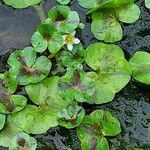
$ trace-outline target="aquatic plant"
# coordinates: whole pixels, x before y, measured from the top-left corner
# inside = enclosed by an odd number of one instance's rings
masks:
[[[59,125],[68,129],[75,128],[79,139],[81,143],[82,150],[109,150],[109,143],[107,138],[118,135],[121,131],[121,126],[119,120],[112,114],[105,110],[95,110],[89,116],[86,112],[82,103],[95,104],[102,104],[110,102],[114,99],[115,95],[125,87],[131,79],[131,75],[138,81],[146,84],[150,84],[150,69],[149,65],[150,59],[150,54],[146,52],[136,52],[129,62],[125,58],[123,50],[117,45],[98,42],[91,44],[86,48],[83,47],[82,40],[78,39],[75,32],[83,29],[84,25],[80,21],[79,15],[76,11],[72,11],[68,6],[63,6],[71,2],[68,0],[57,0],[61,5],[56,6],[51,9],[48,14],[48,18],[41,23],[37,28],[31,39],[31,45],[22,50],[15,50],[9,57],[7,62],[9,66],[9,70],[0,75],[0,146],[9,147],[10,150],[15,149],[24,149],[35,150],[37,146],[37,141],[28,134],[41,134],[46,132],[51,128]],[[93,0],[79,0],[80,5],[90,9],[88,14],[92,13],[92,17],[93,21],[91,29],[97,39],[112,43],[121,39],[123,32],[119,21],[127,23],[133,23],[139,18],[140,12],[139,7],[134,4],[133,0],[122,0],[118,1],[114,0],[101,1]],[[42,1],[23,1],[4,0],[7,4],[17,8],[23,8],[37,4]],[[25,88],[25,95],[19,95],[18,93],[18,88]]]
[[[150,9],[150,1],[149,0],[145,0],[145,6]]]
[[[135,3],[134,5],[134,0],[108,0],[104,1],[90,0],[78,0],[80,5],[85,8],[86,8],[90,9],[87,14],[93,13],[92,14],[92,19],[91,30],[93,34],[96,39],[104,41],[110,43],[116,42],[121,40],[123,36],[123,31],[120,23],[119,22],[119,21],[125,23],[132,23],[136,22],[139,18],[140,14],[140,10],[138,6]]]
[[[3,0],[6,4],[11,6],[15,8],[24,8],[38,4],[43,0]]]
[[[136,52],[132,58],[131,58],[129,62],[132,68],[133,72],[132,76],[137,80],[140,82],[150,85],[150,54],[146,52],[142,51],[137,51],[139,52]]]

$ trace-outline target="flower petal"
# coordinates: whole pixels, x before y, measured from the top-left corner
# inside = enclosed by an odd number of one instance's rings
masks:
[[[76,32],[77,31],[75,31],[70,34],[73,36],[75,36]]]
[[[72,44],[68,44],[67,46],[68,50],[72,51],[73,49],[73,45]]]
[[[80,42],[81,41],[77,38],[75,38],[73,42],[75,43],[73,44],[79,44]]]

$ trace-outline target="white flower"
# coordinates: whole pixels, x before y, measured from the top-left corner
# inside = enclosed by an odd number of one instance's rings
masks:
[[[63,36],[64,42],[65,45],[66,43],[68,50],[72,51],[73,49],[73,45],[75,44],[79,44],[80,42],[81,41],[77,38],[75,38],[76,31],[73,32],[73,33],[66,35]]]

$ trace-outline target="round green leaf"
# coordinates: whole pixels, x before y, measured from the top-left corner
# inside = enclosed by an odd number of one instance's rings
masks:
[[[108,112],[103,110],[97,110],[93,112],[89,115],[86,115],[83,120],[83,121],[79,127],[77,127],[77,132],[78,138],[79,138],[81,142],[81,146],[83,150],[92,150],[90,149],[101,150],[99,149],[109,150],[109,146],[108,142],[104,136],[106,135],[104,131],[107,131],[107,136],[115,136],[120,133],[121,130],[119,121],[115,118]],[[106,124],[106,128],[105,126]]]
[[[31,42],[36,52],[44,52],[47,48],[48,43],[47,42],[39,32],[35,32],[32,37],[31,40]]]
[[[12,95],[9,93],[10,92],[6,90],[4,86],[3,88],[3,86],[0,82],[0,97],[1,95],[0,102],[0,113],[5,114],[14,113],[19,111],[23,109],[25,106],[27,102],[27,101],[26,97],[25,97],[21,95]]]
[[[48,48],[51,53],[55,53],[61,49],[61,48],[64,44],[62,35],[56,31],[56,30],[52,25],[48,24],[44,23],[46,24],[42,24],[38,26],[37,31],[33,36],[32,39],[32,43],[35,48],[35,51],[40,52],[41,52],[45,51],[47,47],[48,47]],[[37,39],[39,40],[36,40]]]
[[[36,150],[37,146],[37,142],[35,138],[31,137],[27,134],[23,132],[21,132],[17,134],[13,137],[11,147],[10,145],[9,150],[19,149],[32,150]]]
[[[145,5],[149,10],[150,8],[150,1],[149,0],[145,0]]]
[[[140,10],[138,6],[134,4],[130,5],[128,5],[125,7],[119,8],[117,11],[118,16],[120,21],[126,23],[132,23],[136,22],[139,18],[140,14]]]
[[[2,114],[0,114],[0,130],[2,130],[5,124],[6,116]]]
[[[50,42],[49,40],[48,43],[48,48],[51,53],[55,53],[61,49],[64,44],[64,42],[63,38],[61,34],[57,32],[55,32],[51,38]]]
[[[72,33],[79,25],[80,21],[78,13],[75,11],[71,11],[69,7],[65,6],[59,6],[61,5],[57,6],[56,6],[51,9],[48,14],[49,18],[54,22],[52,23],[55,27],[60,33]]]
[[[95,38],[99,40],[102,40],[109,43],[113,43],[121,40],[123,36],[123,33],[122,28],[118,21],[113,17],[108,16],[105,18],[106,17],[102,17],[93,21],[91,26],[91,30],[94,35]]]
[[[132,58],[131,58],[129,62],[131,66],[133,72],[132,76],[137,80],[140,82],[144,83],[149,85],[150,83],[150,54],[146,52],[142,51],[138,51],[140,52],[136,52]]]
[[[41,2],[41,0],[3,0],[6,4],[11,6],[15,8],[27,8],[27,7],[35,5]]]
[[[111,45],[100,43],[94,43],[96,44],[91,44],[87,49],[87,53],[86,62],[93,70],[97,71],[97,73],[93,72],[88,72],[86,73],[84,79],[83,77],[83,81],[86,85],[86,79],[91,80],[93,87],[94,85],[95,91],[91,99],[87,99],[89,103],[94,103],[99,104],[106,103],[112,101],[115,95],[115,93],[119,92],[129,81],[131,77],[132,72],[130,67],[127,61],[125,60],[123,51],[119,47],[115,45]]]
[[[6,125],[5,123],[5,128],[2,128],[4,129],[0,131],[0,146],[7,147],[9,147],[11,145],[12,139],[16,134],[22,132],[22,129],[14,125],[11,121],[12,121],[10,117],[10,114],[7,118]]]
[[[92,9],[90,8],[94,8],[98,6],[98,1],[96,0],[78,0],[79,4],[80,5],[85,8]]]
[[[57,0],[58,3],[62,5],[66,5],[71,1],[69,0]]]
[[[51,101],[55,101],[56,98],[58,102],[60,100],[62,99],[59,97],[58,90],[58,85],[59,77],[55,76],[53,77],[47,78],[41,82],[40,82],[36,84],[30,84],[26,86],[25,87],[27,93],[29,97],[32,101],[34,103],[37,105],[43,106],[41,105],[51,104]],[[36,94],[35,92],[36,90]],[[49,94],[50,93],[52,94]]]
[[[8,92],[12,94],[16,91],[18,84],[18,82],[15,75],[14,75],[10,72],[6,72],[2,74],[1,73],[0,81],[8,91]],[[2,77],[3,75],[3,79]]]
[[[13,123],[18,126],[22,128],[25,132],[29,133],[38,134],[45,133],[49,128],[54,127],[58,125],[57,116],[58,118],[58,112],[65,108],[70,104],[73,102],[68,101],[64,101],[59,95],[58,83],[59,79],[59,78],[55,76],[44,80],[41,82],[37,84],[31,84],[27,86],[26,85],[26,90],[30,99],[36,104],[40,106],[37,107],[33,105],[27,105],[21,112],[13,114],[12,117]]]
[[[72,105],[68,106],[67,108],[65,108],[59,112],[58,113],[58,124],[61,126],[65,127],[69,129],[74,128],[80,125],[82,121],[85,114],[85,112],[83,108],[77,105]]]
[[[36,83],[42,80],[48,75],[51,68],[51,63],[49,59],[45,56],[42,56],[36,59],[36,53],[33,48],[29,47],[28,47],[21,51],[16,51],[12,54],[10,56],[8,60],[8,64],[11,66],[10,71],[13,75],[14,74],[19,82],[20,85],[26,85],[30,83]]]

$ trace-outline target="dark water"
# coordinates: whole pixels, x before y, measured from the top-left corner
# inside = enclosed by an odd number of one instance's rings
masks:
[[[122,126],[122,133],[118,136],[114,138],[109,138],[110,148],[112,150],[128,150],[134,147],[143,147],[143,149],[150,150],[150,87],[147,87],[132,80],[121,92],[117,94],[115,98],[111,103],[104,105],[99,106],[97,105],[92,105],[83,104],[88,114],[89,113],[96,109],[103,109],[111,111],[120,121]],[[0,4],[0,66],[1,72],[7,69],[6,61],[9,55],[13,50],[17,49],[21,49],[30,44],[30,38],[36,27],[40,21],[34,9],[30,8],[21,10],[15,10],[7,6]],[[150,52],[150,10],[146,9],[144,5],[144,0],[137,0],[136,4],[137,3],[140,7],[142,13],[140,19],[135,23],[131,25],[122,24],[124,31],[124,36],[122,41],[117,43],[124,51],[126,55],[126,58],[130,58],[133,53],[139,50],[144,50]],[[55,127],[57,128],[50,129],[47,133],[40,135],[35,136],[38,141],[38,150],[67,150],[68,147],[72,148],[72,150],[81,150],[77,136],[75,130],[69,130],[59,127]],[[70,4],[71,8],[77,11],[80,15],[81,20],[86,26],[82,32],[77,33],[85,47],[96,41],[92,35],[90,31],[90,23],[91,21],[89,17],[85,15],[86,10],[79,6],[76,0],[72,0]],[[52,6],[56,5],[56,0],[47,0],[44,4],[45,12],[47,12]]]

